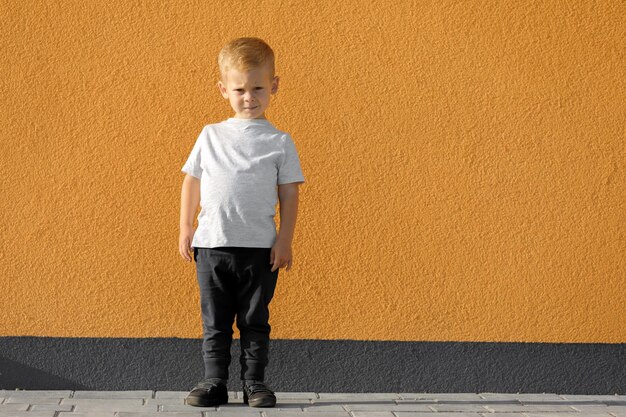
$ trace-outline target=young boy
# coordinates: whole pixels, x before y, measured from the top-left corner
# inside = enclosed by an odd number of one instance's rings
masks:
[[[191,263],[190,249],[193,253],[199,286],[204,336],[202,350],[206,377],[196,385],[186,398],[187,404],[197,406],[215,406],[228,402],[227,382],[234,317],[240,332],[241,357],[241,375],[244,403],[252,407],[274,407],[276,403],[275,393],[264,383],[264,371],[268,361],[270,327],[268,306],[273,296],[280,268],[290,269],[292,264],[292,240],[297,216],[299,184],[304,182],[297,151],[290,135],[275,128],[265,117],[271,95],[277,93],[279,77],[274,75],[274,53],[262,39],[246,37],[233,40],[221,50],[218,59],[221,77],[217,85],[224,98],[228,100],[236,115],[221,122],[204,126],[182,170],[186,175],[182,186],[179,247],[180,255]],[[280,200],[280,229],[277,235],[274,218],[276,202]],[[193,229],[193,219],[199,202],[201,206],[197,230]]]

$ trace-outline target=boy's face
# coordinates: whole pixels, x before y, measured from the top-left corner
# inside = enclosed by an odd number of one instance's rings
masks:
[[[218,87],[223,97],[228,99],[232,108],[236,114],[234,117],[248,119],[265,119],[265,109],[270,105],[270,95],[276,93],[278,88],[279,76],[270,79],[269,67],[263,66],[246,72],[242,72],[236,69],[230,69],[226,75],[226,85],[220,80],[218,83]]]

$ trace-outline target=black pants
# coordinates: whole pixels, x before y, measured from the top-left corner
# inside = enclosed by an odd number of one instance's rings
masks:
[[[231,359],[230,349],[232,340],[234,318],[240,333],[241,357],[241,379],[254,379],[263,381],[265,368],[268,363],[269,339],[271,328],[269,321],[269,304],[273,296],[277,281],[279,270],[271,271],[270,256],[271,248],[231,247],[219,247],[215,248],[194,248],[194,257],[199,285],[204,338],[203,337],[202,351],[205,368],[205,378],[215,377],[228,379],[229,367]]]

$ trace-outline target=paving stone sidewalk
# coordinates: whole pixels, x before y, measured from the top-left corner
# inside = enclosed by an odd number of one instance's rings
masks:
[[[229,391],[229,403],[218,407],[195,407],[184,404],[187,391],[83,391],[61,390],[57,391],[13,390],[0,390],[0,417],[148,417],[152,416],[163,417],[487,417],[626,417],[626,395],[513,394],[481,393],[348,393],[276,392],[277,403],[275,408],[253,408],[243,404],[242,391]]]

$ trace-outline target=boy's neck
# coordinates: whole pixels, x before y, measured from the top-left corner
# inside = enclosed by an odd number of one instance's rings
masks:
[[[266,119],[264,111],[259,117],[253,118],[242,116],[237,113],[236,112],[234,116],[231,117],[233,118],[240,119],[253,120]]]
[[[227,122],[230,123],[238,125],[260,125],[271,124],[271,122],[265,118],[239,118],[234,116],[227,119]]]
[[[239,116],[235,115],[231,117],[233,118],[245,120],[267,120],[264,116],[255,118],[241,117],[237,117]]]

